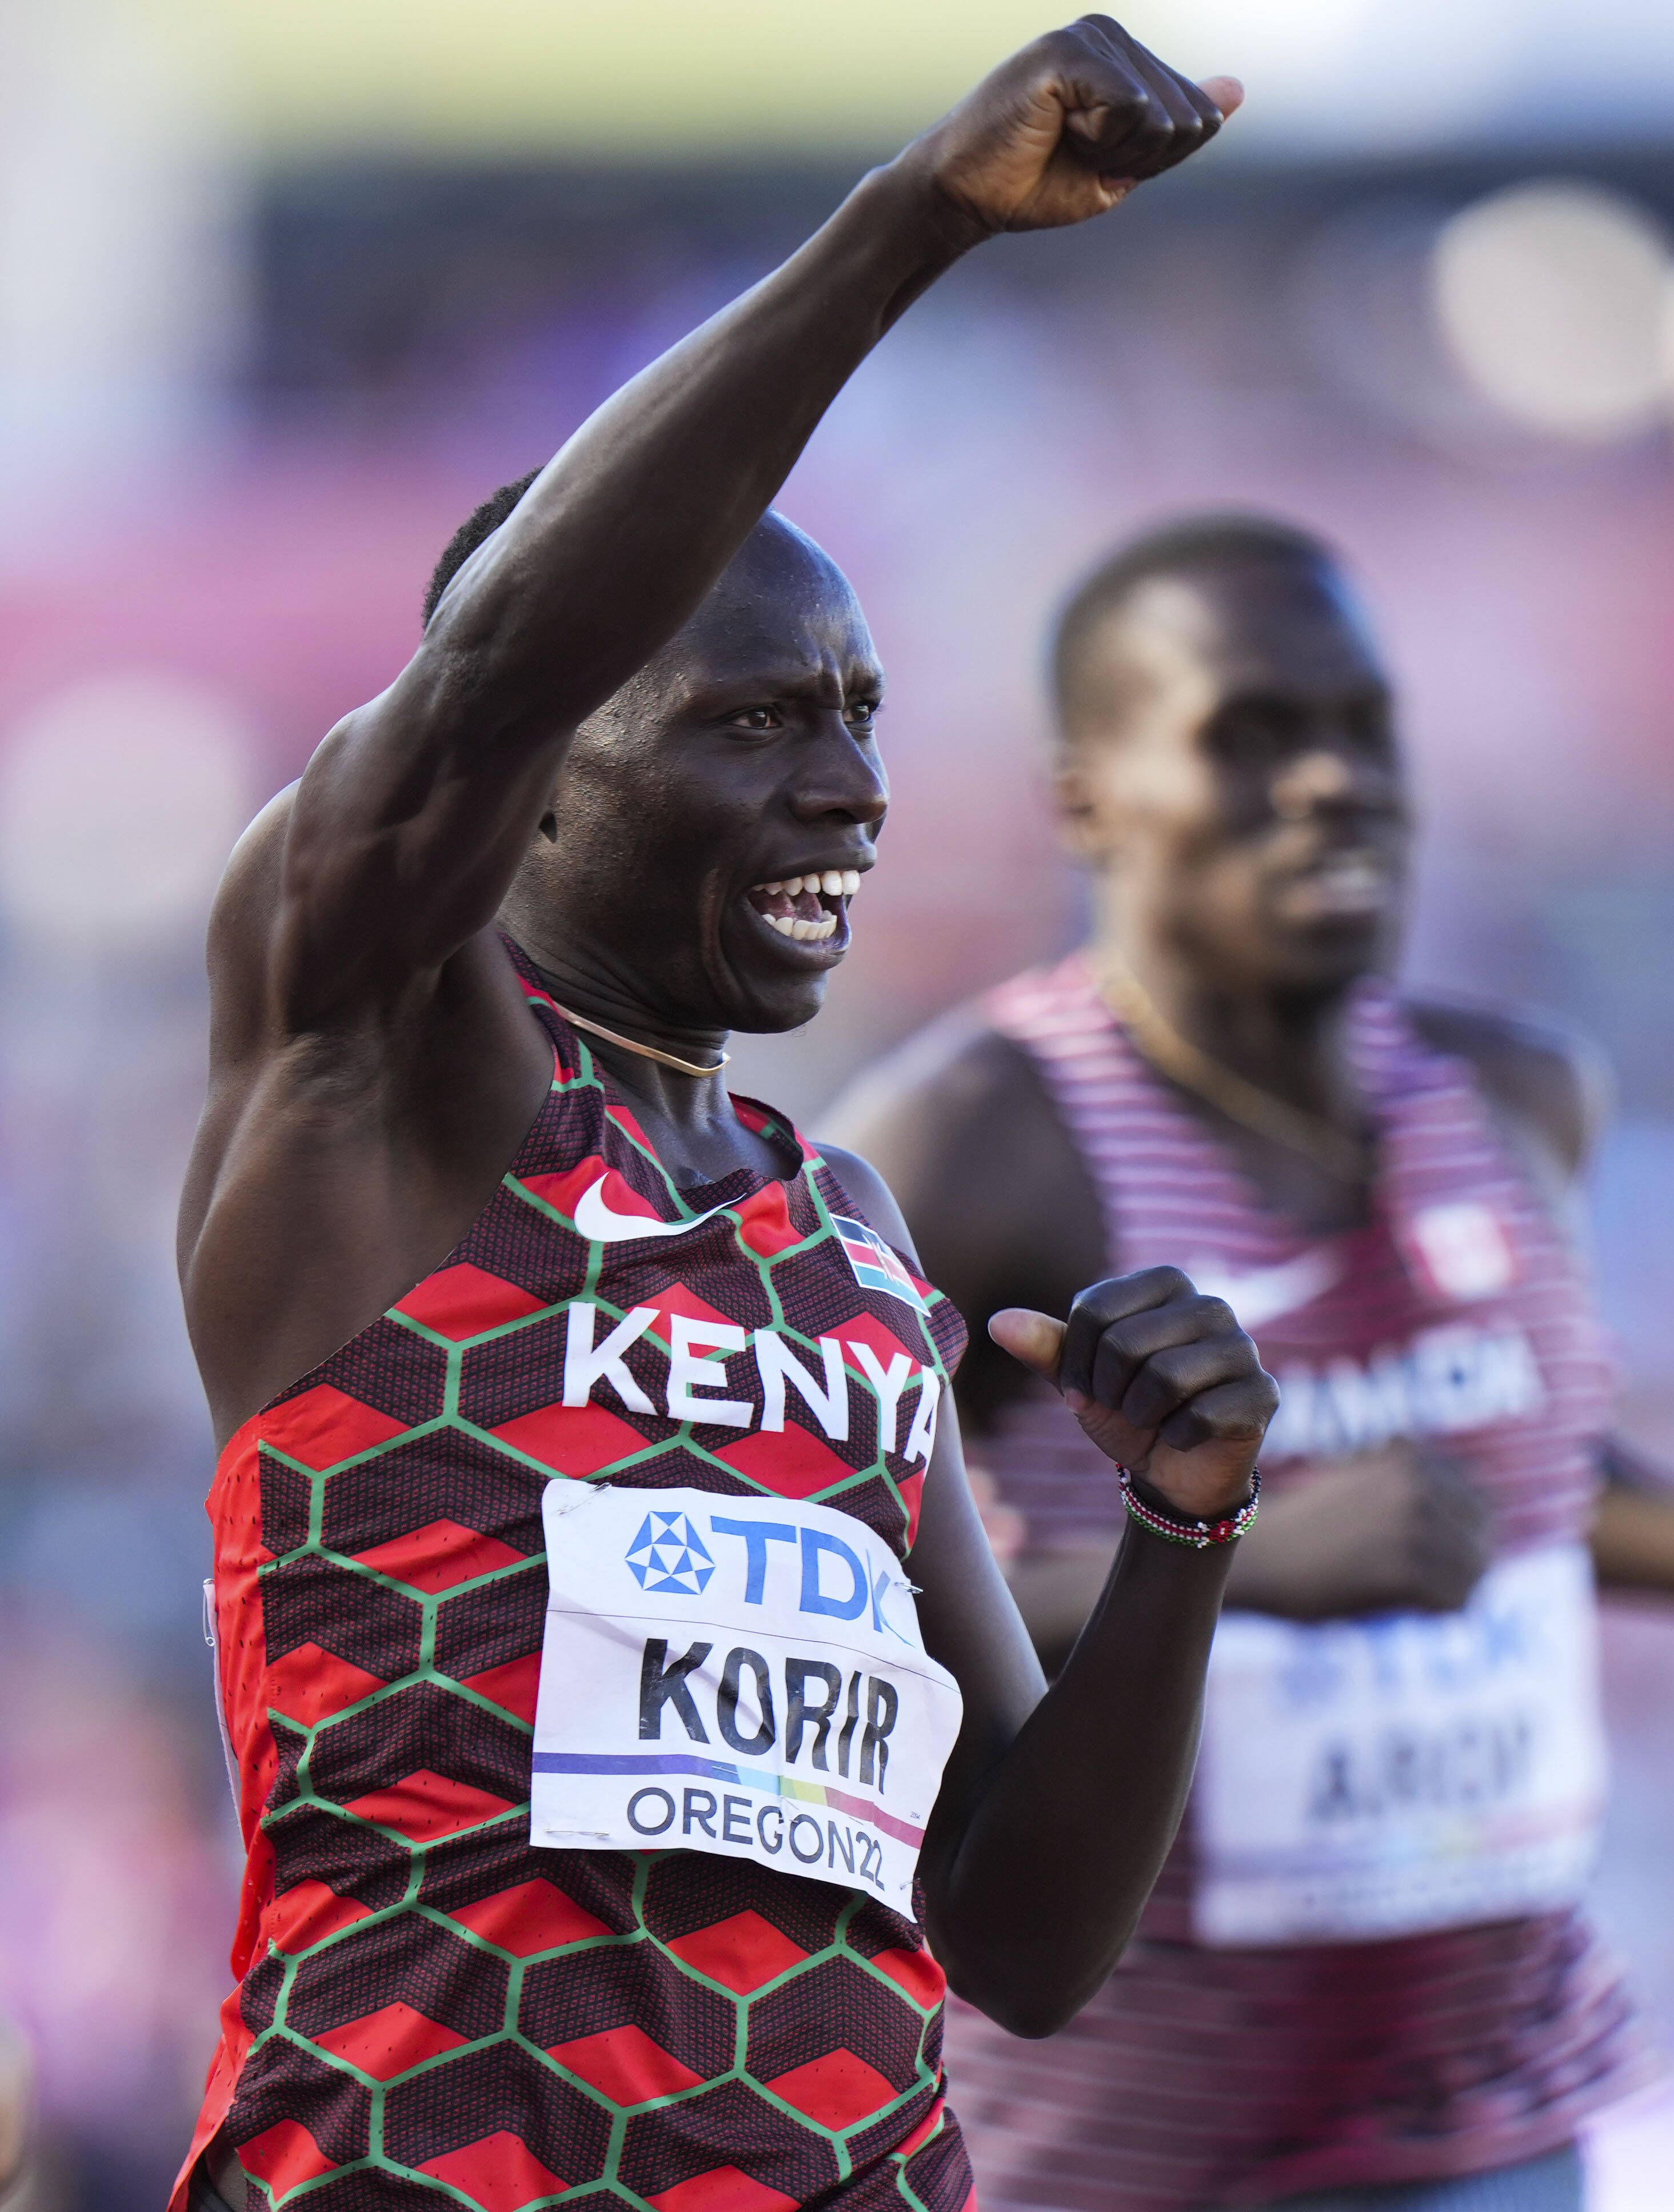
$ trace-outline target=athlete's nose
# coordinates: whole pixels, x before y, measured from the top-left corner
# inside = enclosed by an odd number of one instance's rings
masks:
[[[889,794],[887,778],[873,748],[861,740],[838,714],[828,717],[833,726],[809,745],[799,764],[800,776],[791,803],[798,819],[809,822],[836,818],[850,823],[870,826],[881,822],[887,811]]]
[[[1386,768],[1342,748],[1320,744],[1290,757],[1273,777],[1270,788],[1273,811],[1285,820],[1304,820],[1314,813],[1348,811],[1391,811],[1395,804],[1396,783]]]

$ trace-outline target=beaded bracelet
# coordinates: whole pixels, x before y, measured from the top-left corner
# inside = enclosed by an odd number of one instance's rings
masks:
[[[1190,1519],[1149,1505],[1138,1496],[1132,1471],[1118,1462],[1116,1470],[1126,1510],[1132,1519],[1155,1534],[1177,1544],[1200,1549],[1231,1542],[1244,1535],[1257,1518],[1261,1485],[1260,1469],[1252,1470],[1250,1497],[1231,1515],[1212,1522]]]

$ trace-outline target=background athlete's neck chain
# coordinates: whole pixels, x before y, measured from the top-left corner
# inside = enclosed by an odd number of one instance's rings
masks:
[[[634,1054],[643,1056],[691,1077],[707,1077],[719,1073],[729,1063],[730,1054],[723,1049],[718,1060],[711,1065],[696,1064],[621,1035],[560,1005],[556,1010],[574,1026]]]
[[[1235,1123],[1306,1157],[1342,1182],[1358,1186],[1368,1180],[1374,1163],[1374,1149],[1367,1140],[1349,1136],[1325,1120],[1276,1097],[1201,1051],[1169,1024],[1119,955],[1106,952],[1095,975],[1101,995],[1145,1057],[1171,1079],[1199,1096]]]

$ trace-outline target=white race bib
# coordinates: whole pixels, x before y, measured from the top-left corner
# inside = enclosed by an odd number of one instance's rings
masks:
[[[924,1653],[911,1585],[889,1546],[857,1518],[816,1504],[682,1489],[630,1489],[555,1479],[543,1498],[549,1583],[534,1742],[531,1838],[536,1846],[589,1850],[687,1848],[869,1891],[910,1916],[913,1878],[925,1825],[961,1723],[961,1698],[954,1677]]]
[[[1573,1903],[1593,1868],[1605,1778],[1592,1572],[1586,1551],[1577,1544],[1524,1554],[1491,1568],[1460,1613],[1301,1625],[1243,1613],[1225,1617],[1214,1642],[1194,1807],[1198,1870],[1193,1909],[1198,1939],[1218,1946],[1365,1941],[1523,1916]]]

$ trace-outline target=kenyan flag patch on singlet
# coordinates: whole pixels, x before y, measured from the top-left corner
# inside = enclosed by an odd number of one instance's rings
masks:
[[[904,1300],[921,1313],[927,1311],[923,1297],[895,1253],[870,1225],[858,1219],[834,1214],[830,1218],[856,1280],[864,1289],[889,1293]]]

